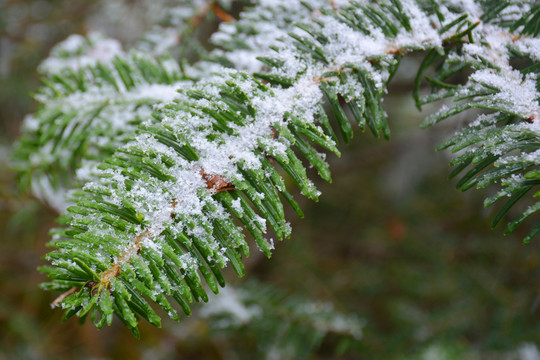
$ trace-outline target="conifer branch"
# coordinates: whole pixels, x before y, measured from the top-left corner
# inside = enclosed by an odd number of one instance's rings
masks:
[[[508,195],[510,199],[496,216],[494,224],[529,191],[539,184],[538,159],[539,57],[537,5],[464,1],[460,2],[385,1],[375,4],[344,1],[283,2],[271,7],[258,3],[243,13],[237,23],[225,24],[213,39],[223,45],[208,58],[185,70],[196,81],[181,85],[164,82],[180,92],[155,107],[152,115],[138,122],[137,130],[122,137],[99,166],[93,165],[82,190],[73,195],[76,202],[63,217],[66,228],[56,230],[50,245],[57,249],[46,256],[52,265],[41,268],[51,279],[43,288],[66,292],[54,302],[66,309],[65,317],[90,315],[98,328],[111,323],[113,312],[138,336],[137,325],[140,317],[159,327],[160,318],[150,304],[158,304],[171,318],[179,320],[178,312],[169,301],[173,297],[184,313],[190,315],[190,302],[209,299],[205,287],[217,294],[226,283],[220,270],[229,264],[239,276],[245,275],[242,260],[250,251],[244,232],[249,233],[261,251],[270,258],[273,241],[264,237],[270,231],[281,241],[292,232],[284,214],[285,202],[301,217],[302,210],[285,185],[285,177],[292,179],[303,195],[316,201],[320,194],[308,176],[305,164],[313,167],[324,181],[332,181],[324,150],[339,155],[337,132],[345,143],[354,137],[353,122],[376,137],[390,138],[390,130],[381,100],[404,55],[423,50],[426,54],[415,81],[414,97],[419,107],[428,102],[447,101],[437,113],[427,118],[422,126],[428,126],[472,108],[487,111],[440,147],[457,151],[468,149],[451,162],[457,166],[451,177],[470,167],[457,186],[462,190],[501,181],[504,189],[485,202],[487,206]],[[49,116],[22,143],[20,152],[27,156],[44,144],[62,140],[64,132],[54,116]],[[114,81],[109,81],[112,69],[92,78],[134,89],[133,72],[148,69],[135,63],[114,67]],[[51,99],[63,91],[70,95],[77,78],[53,77]],[[540,209],[536,202],[508,225],[508,232]],[[463,84],[450,81],[451,75],[464,74],[466,69],[471,73]],[[283,21],[265,20],[267,10],[284,15]],[[164,74],[166,69],[152,62],[152,73]],[[424,81],[433,89],[431,93],[421,98]],[[513,67],[513,58],[519,58],[527,64],[521,68]],[[540,231],[540,225],[534,225],[526,242]],[[95,74],[100,64],[82,71]],[[256,31],[258,26],[271,32]]]

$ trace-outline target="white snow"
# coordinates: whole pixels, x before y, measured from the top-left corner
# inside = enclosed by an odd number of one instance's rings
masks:
[[[121,43],[115,39],[105,38],[100,33],[90,33],[87,38],[76,34],[68,37],[67,39],[55,46],[51,52],[51,56],[41,63],[39,67],[40,72],[47,74],[57,73],[65,69],[69,69],[76,70],[93,65],[99,62],[104,63],[110,62],[115,56],[123,54]]]

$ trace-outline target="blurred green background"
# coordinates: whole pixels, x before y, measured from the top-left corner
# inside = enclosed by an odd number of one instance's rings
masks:
[[[336,354],[337,337],[328,335],[308,359],[503,359],[540,360],[537,345],[540,341],[540,262],[539,241],[523,246],[518,233],[504,238],[501,229],[489,230],[490,211],[483,210],[483,192],[459,193],[448,179],[448,154],[434,152],[435,146],[455,131],[464,119],[458,119],[432,129],[419,131],[418,125],[425,114],[414,109],[409,89],[414,59],[404,64],[384,103],[393,130],[392,141],[373,140],[369,134],[357,134],[352,144],[343,147],[343,158],[329,157],[334,183],[316,182],[323,194],[318,204],[301,199],[306,219],[297,219],[291,214],[293,233],[291,239],[277,245],[272,260],[267,260],[255,252],[248,261],[247,278],[273,285],[287,293],[333,303],[337,310],[356,315],[365,320],[362,339],[349,342],[347,352]],[[138,341],[119,323],[98,332],[91,324],[79,325],[74,318],[62,324],[60,310],[51,310],[49,305],[56,295],[39,290],[38,285],[45,277],[35,270],[46,252],[47,232],[54,224],[55,213],[32,198],[19,192],[9,165],[10,147],[17,138],[23,117],[37,108],[29,94],[40,84],[36,68],[54,44],[71,34],[100,29],[128,44],[139,36],[147,25],[157,20],[148,15],[149,3],[158,6],[166,2],[125,0],[103,1],[77,0],[0,1],[0,359],[257,359],[258,340],[246,326],[230,331],[215,331],[211,322],[195,315],[179,324],[165,320],[162,330],[142,324],[142,339]],[[107,14],[114,6],[124,16],[107,18]],[[230,276],[230,283],[240,285],[246,280]]]

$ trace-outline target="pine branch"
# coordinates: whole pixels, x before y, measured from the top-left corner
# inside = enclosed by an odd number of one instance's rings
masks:
[[[450,107],[444,106],[435,114],[427,118],[422,126],[428,126],[472,108],[488,110],[489,114],[480,116],[442,145],[438,149],[451,148],[453,153],[467,151],[450,162],[456,167],[449,177],[454,177],[462,172],[466,172],[457,183],[457,187],[463,191],[473,187],[484,188],[492,184],[501,183],[502,189],[485,201],[485,207],[491,206],[500,200],[507,199],[493,218],[492,227],[496,226],[515,204],[522,202],[523,197],[540,183],[536,168],[538,164],[538,126],[540,119],[540,96],[538,59],[540,59],[540,41],[527,35],[533,33],[534,24],[523,19],[533,19],[539,7],[533,6],[513,23],[506,26],[521,33],[512,33],[492,25],[486,25],[474,32],[477,42],[447,48],[441,63],[437,64],[440,69],[434,78],[427,78],[433,87],[433,92],[423,100],[418,100],[419,105],[445,98],[451,98],[454,104]],[[540,202],[535,202],[508,224],[505,233],[509,233],[540,209]],[[447,78],[467,67],[475,70],[464,85],[445,82]],[[523,240],[528,243],[540,230],[540,222],[536,222]],[[517,61],[525,64],[516,69],[512,64]],[[490,45],[486,50],[479,48],[484,44]],[[490,17],[502,21],[492,13]],[[498,7],[500,11],[508,8]],[[429,60],[434,63],[435,57]]]
[[[53,48],[50,55],[38,68],[46,77],[42,79],[44,85],[35,96],[41,105],[37,113],[27,117],[23,126],[23,135],[15,151],[15,164],[22,189],[31,189],[33,194],[59,212],[64,211],[70,202],[68,191],[83,184],[91,179],[93,168],[127,141],[141,122],[151,117],[152,108],[175,97],[177,88],[188,85],[179,65],[167,53],[180,43],[181,51],[184,57],[188,48],[206,53],[191,35],[211,14],[223,21],[234,20],[223,9],[229,6],[213,0],[184,3],[174,8],[160,21],[164,27],[156,26],[144,34],[141,40],[128,52],[123,51],[119,42],[94,32],[87,36],[73,35]]]
[[[380,101],[403,56],[418,50],[428,53],[415,80],[417,105],[451,97],[456,106],[442,108],[440,112],[425,121],[426,126],[471,108],[495,112],[482,116],[442,147],[474,148],[454,160],[458,167],[453,176],[468,166],[474,166],[458,185],[463,189],[475,185],[484,186],[501,178],[512,197],[502,214],[537,183],[537,173],[529,170],[537,164],[535,153],[538,112],[538,86],[535,74],[538,70],[538,40],[528,35],[535,33],[536,6],[481,6],[472,2],[453,4],[394,0],[377,4],[336,1],[325,7],[313,7],[299,2],[290,8],[303,10],[280,26],[282,37],[272,39],[271,47],[258,55],[263,65],[253,75],[222,68],[219,75],[208,76],[200,71],[201,81],[181,89],[176,100],[155,109],[151,120],[140,124],[135,136],[103,163],[80,192],[76,193],[77,205],[69,208],[63,219],[68,227],[57,230],[50,245],[57,249],[46,256],[53,265],[41,268],[52,279],[43,288],[66,292],[54,302],[66,310],[65,317],[90,315],[98,328],[111,323],[113,312],[137,335],[137,325],[140,317],[159,327],[160,318],[150,304],[158,304],[173,320],[180,317],[168,299],[174,298],[185,314],[190,314],[190,302],[209,299],[204,285],[216,294],[225,283],[221,270],[228,263],[239,276],[245,275],[241,258],[250,254],[244,231],[251,235],[262,252],[269,257],[274,243],[263,236],[272,231],[279,240],[289,237],[291,229],[284,217],[284,200],[302,217],[302,211],[285,185],[284,175],[291,178],[305,196],[317,201],[319,193],[308,176],[304,163],[314,167],[323,180],[332,181],[323,149],[338,154],[336,129],[345,143],[354,136],[352,121],[377,136],[390,137],[390,130]],[[251,55],[258,52],[259,43],[250,44],[243,26],[223,43],[231,44],[229,62],[243,44],[233,42],[242,37]],[[467,69],[473,69],[465,84],[449,82],[450,75],[462,74]],[[420,101],[420,86],[424,77],[435,91]],[[509,59],[517,54],[530,63],[522,69],[515,69]],[[510,229],[537,210],[536,204],[510,225]],[[249,19],[262,18],[263,11],[254,6]],[[498,167],[478,175],[494,162]],[[526,171],[522,179],[514,175]],[[423,76],[434,67],[431,76]]]
[[[190,76],[199,78],[211,75],[214,72],[219,71],[219,65],[251,73],[261,71],[265,64],[257,59],[265,56],[272,48],[280,45],[283,39],[287,38],[289,32],[298,30],[294,25],[300,22],[310,22],[313,15],[320,14],[320,9],[332,9],[327,1],[316,1],[308,2],[302,1],[282,1],[272,2],[256,1],[242,12],[241,16],[237,21],[221,24],[219,31],[213,34],[210,40],[216,48],[208,54],[206,61],[197,62],[192,67],[188,67],[186,71]]]
[[[151,117],[152,110],[157,104],[169,101],[178,95],[176,90],[184,84],[178,65],[169,57],[154,58],[137,53],[128,54],[120,52],[113,58],[93,58],[115,43],[107,40],[104,45],[88,46],[89,42],[96,42],[95,37],[85,38],[73,35],[53,51],[54,56],[43,63],[42,69],[49,75],[43,79],[44,86],[34,95],[42,105],[36,114],[27,117],[23,126],[23,135],[16,147],[14,156],[20,184],[26,188],[31,188],[35,195],[51,205],[59,212],[66,209],[66,191],[78,183],[72,178],[78,170],[80,183],[86,181],[93,168],[127,141],[141,122]],[[74,50],[70,55],[64,48]],[[95,54],[90,56],[82,54]]]

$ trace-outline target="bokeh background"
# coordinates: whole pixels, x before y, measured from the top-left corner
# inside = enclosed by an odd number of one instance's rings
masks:
[[[323,194],[318,204],[301,199],[306,219],[297,219],[290,214],[293,230],[291,239],[278,244],[271,261],[256,254],[249,258],[247,280],[229,276],[230,283],[241,287],[244,281],[256,280],[275,287],[286,293],[332,303],[336,310],[364,319],[363,337],[342,347],[337,337],[330,334],[305,357],[312,359],[503,359],[540,360],[540,257],[539,240],[523,246],[519,232],[504,238],[501,229],[489,230],[490,211],[483,209],[482,200],[489,191],[459,193],[447,179],[449,155],[433,149],[465,122],[465,118],[454,120],[432,129],[420,130],[418,125],[429,110],[420,113],[414,108],[409,89],[417,58],[404,63],[384,102],[393,133],[391,141],[375,140],[368,134],[357,133],[351,144],[343,147],[343,158],[329,157],[334,180],[332,184],[316,182]],[[10,150],[19,135],[19,128],[24,115],[35,111],[36,104],[29,95],[40,85],[36,67],[47,55],[51,47],[71,34],[99,30],[120,40],[127,47],[150,25],[158,21],[162,10],[169,1],[103,0],[0,0],[0,359],[261,359],[257,338],[248,326],[226,331],[215,329],[210,321],[195,315],[179,324],[165,321],[162,330],[143,323],[141,340],[135,340],[129,331],[116,322],[109,328],[98,331],[90,324],[79,325],[76,319],[61,323],[61,310],[51,310],[49,305],[56,295],[37,288],[45,277],[36,271],[47,251],[48,230],[54,226],[55,212],[19,190],[9,164]]]

